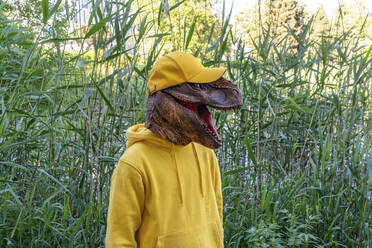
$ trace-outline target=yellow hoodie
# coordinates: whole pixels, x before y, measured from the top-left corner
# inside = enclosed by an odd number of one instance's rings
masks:
[[[114,171],[111,184],[106,239],[106,247],[177,248],[218,248],[223,247],[222,208],[222,199],[219,168],[214,151],[197,143],[191,143],[185,146],[175,145],[157,136],[141,124],[129,128],[127,132],[127,148]]]

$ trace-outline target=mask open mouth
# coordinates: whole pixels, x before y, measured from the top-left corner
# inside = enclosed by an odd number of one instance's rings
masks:
[[[189,109],[197,114],[200,120],[202,120],[203,124],[203,125],[208,132],[209,133],[214,137],[217,142],[217,143],[221,143],[222,141],[218,134],[216,125],[215,124],[214,120],[206,105],[202,104],[197,104],[189,102],[186,102],[179,99],[177,99],[178,102],[185,107]]]
[[[211,113],[208,109],[211,108],[221,111],[228,112],[231,110],[237,110],[242,104],[242,96],[238,87],[230,81],[222,78],[210,83],[189,83],[187,82],[163,89],[149,96],[146,114],[146,127],[162,138],[178,145],[186,145],[193,141],[212,149],[218,149],[222,144],[222,140],[218,133],[216,125]]]

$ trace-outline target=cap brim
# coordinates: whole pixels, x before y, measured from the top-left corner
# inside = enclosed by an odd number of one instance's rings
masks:
[[[225,68],[203,68],[200,72],[192,77],[189,81],[191,83],[210,83],[215,81],[221,77],[225,74],[226,70]]]

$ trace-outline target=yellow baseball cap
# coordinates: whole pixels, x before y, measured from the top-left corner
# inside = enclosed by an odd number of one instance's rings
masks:
[[[150,95],[157,91],[186,82],[195,83],[209,83],[215,81],[224,75],[227,69],[223,68],[207,68],[203,66],[199,60],[192,55],[188,53],[184,52],[171,52],[173,53],[166,54],[159,58],[151,70],[150,77],[148,82],[147,95]]]

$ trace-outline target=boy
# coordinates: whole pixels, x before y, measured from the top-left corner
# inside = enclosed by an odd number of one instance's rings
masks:
[[[161,57],[153,67],[148,84],[148,97],[146,123],[133,126],[127,130],[127,148],[112,176],[106,238],[106,247],[154,247],[175,248],[179,247],[192,248],[216,248],[223,247],[222,201],[220,174],[217,160],[213,149],[222,145],[215,124],[206,106],[222,109],[238,108],[242,103],[241,95],[238,88],[229,81],[222,78],[226,70],[222,68],[206,68],[192,55],[182,52],[174,52]]]

